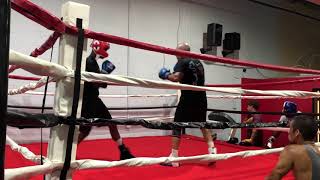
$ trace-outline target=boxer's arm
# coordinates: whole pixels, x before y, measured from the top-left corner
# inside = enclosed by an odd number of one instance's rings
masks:
[[[182,79],[184,75],[182,72],[175,72],[173,73],[168,76],[168,80],[172,81],[173,82],[180,82]]]
[[[253,117],[251,117],[249,118],[243,122],[247,124],[248,123],[252,123],[253,121]]]
[[[95,61],[91,60],[88,60],[87,58],[86,65],[86,71],[88,72],[101,73],[100,69],[98,65]],[[91,82],[94,87],[101,88],[105,88],[107,87],[107,83],[99,82]]]
[[[266,180],[279,180],[288,173],[293,166],[293,156],[291,152],[290,154],[290,147],[288,146],[284,148],[284,149],[280,154],[280,156],[278,162],[276,166],[272,171],[270,175],[267,178],[266,176]]]
[[[184,76],[184,73],[187,71],[188,67],[187,69],[188,63],[185,61],[178,61],[174,67],[173,69],[173,73],[172,73],[168,76],[168,80],[172,81],[173,82],[181,82]]]
[[[109,84],[102,82],[101,83],[99,82],[95,83],[94,82],[94,86],[101,88],[107,88],[107,85]]]

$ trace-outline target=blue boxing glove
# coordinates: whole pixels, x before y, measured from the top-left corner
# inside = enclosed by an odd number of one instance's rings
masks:
[[[105,60],[102,64],[101,72],[105,74],[110,74],[115,69],[115,65],[110,62],[109,60]]]
[[[171,74],[169,69],[166,68],[162,68],[159,72],[159,78],[163,79],[164,80],[168,79],[168,76]]]

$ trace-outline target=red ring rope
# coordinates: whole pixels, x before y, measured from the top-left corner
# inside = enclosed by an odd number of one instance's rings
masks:
[[[306,69],[280,66],[268,64],[263,64],[247,61],[242,60],[238,60],[210,55],[200,54],[189,52],[173,49],[151,44],[128,39],[116,36],[103,33],[94,32],[89,30],[85,30],[85,37],[88,38],[111,42],[117,44],[151,51],[168,54],[179,56],[188,57],[215,62],[244,66],[258,68],[280,71],[310,74],[320,74],[319,70]],[[40,7],[27,0],[12,0],[12,8],[34,21],[42,25],[47,28],[61,33],[65,33],[75,35],[77,34],[77,27],[67,25],[57,17]]]
[[[298,79],[294,80],[280,81],[270,82],[254,83],[236,84],[208,84],[205,86],[212,87],[240,87],[245,88],[254,87],[258,87],[272,85],[281,85],[285,84],[300,83],[316,81],[319,81],[320,79],[320,77],[318,76],[316,76],[312,78],[311,77],[307,78]]]
[[[37,77],[29,77],[25,76],[13,75],[9,75],[9,78],[13,79],[22,80],[38,81],[41,79]]]

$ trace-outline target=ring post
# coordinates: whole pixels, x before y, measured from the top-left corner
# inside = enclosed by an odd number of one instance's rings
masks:
[[[10,0],[0,0],[0,88],[0,143],[0,180],[4,180],[4,168],[5,156],[6,134],[6,130],[7,124],[6,126],[7,106],[8,83],[8,76],[9,54],[10,31],[10,11],[11,13],[10,4]]]
[[[72,89],[74,89],[74,79],[70,78],[65,79],[61,80],[56,83],[56,88],[54,104],[54,112],[56,116],[60,116],[67,117],[71,116],[74,95]],[[50,132],[50,139],[48,149],[48,157],[51,161],[60,162],[64,162],[66,154],[67,140],[68,135],[69,127],[68,125],[59,125],[52,128]],[[59,52],[59,64],[74,70],[76,67],[76,57],[77,37],[69,35],[63,34],[60,39]],[[63,21],[68,24],[75,26],[76,24],[76,19],[79,18],[83,20],[83,29],[88,28],[89,20],[89,13],[90,7],[86,5],[72,2],[68,2],[62,5],[62,13]],[[76,156],[77,144],[79,129],[77,125],[74,133],[72,150],[71,155],[71,161],[75,160]],[[81,82],[80,87],[79,102],[78,104],[77,117],[80,117],[81,113],[82,102],[83,86],[83,82]],[[81,69],[84,70],[85,68],[85,60],[87,53],[87,41],[85,38],[84,42],[82,58]],[[47,179],[59,179],[61,171],[57,171],[47,175],[46,176]],[[67,179],[72,179],[72,172],[67,173]]]

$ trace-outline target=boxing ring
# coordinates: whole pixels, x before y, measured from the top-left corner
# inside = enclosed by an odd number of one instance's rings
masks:
[[[78,125],[105,126],[112,124],[125,125],[138,125],[151,129],[160,129],[169,130],[177,128],[201,128],[216,129],[239,128],[259,128],[263,130],[268,130],[273,127],[272,131],[284,130],[281,123],[264,123],[248,124],[216,121],[203,123],[177,123],[165,121],[173,117],[120,118],[116,119],[103,119],[97,118],[89,119],[81,118],[79,113],[81,109],[83,82],[90,82],[106,83],[117,86],[129,86],[145,88],[205,91],[229,94],[227,95],[208,95],[208,99],[281,99],[296,98],[307,99],[320,97],[320,92],[285,90],[258,90],[241,88],[247,86],[238,84],[220,85],[208,85],[203,87],[118,75],[107,75],[83,71],[87,39],[95,39],[125,46],[172,55],[195,58],[208,61],[288,72],[296,72],[308,74],[320,74],[320,71],[316,70],[278,66],[266,64],[259,64],[248,61],[243,61],[182,51],[136,41],[89,30],[88,26],[89,16],[89,6],[68,2],[63,7],[63,21],[45,10],[29,1],[23,0],[12,0],[11,5],[13,9],[32,20],[54,32],[44,44],[29,56],[10,49],[9,54],[10,73],[18,68],[39,76],[39,78],[9,75],[9,78],[27,80],[31,82],[16,89],[10,89],[6,94],[15,95],[26,93],[34,95],[44,95],[35,90],[49,83],[56,83],[56,93],[47,93],[55,98],[54,110],[54,114],[34,114],[13,110],[8,111],[8,125],[19,128],[42,127],[51,128],[51,138],[48,144],[48,153],[45,157],[34,153],[25,146],[18,145],[15,141],[8,136],[4,137],[8,146],[11,150],[19,153],[27,160],[32,162],[32,166],[12,168],[5,169],[5,179],[28,179],[34,176],[46,174],[46,179],[71,179],[73,171],[91,169],[101,169],[133,166],[133,170],[139,166],[154,166],[161,163],[176,162],[184,164],[204,164],[223,161],[228,159],[239,160],[239,158],[251,158],[263,155],[277,157],[272,154],[280,152],[284,148],[268,149],[239,149],[235,148],[238,152],[200,155],[189,155],[182,157],[141,157],[119,161],[113,161],[89,159],[76,159]],[[60,41],[59,64],[36,57],[42,54],[52,46],[59,37]],[[101,95],[101,97],[117,98],[152,97],[177,97],[177,94],[144,95]],[[316,81],[320,79],[318,76],[298,79],[297,82]],[[293,83],[291,82],[277,82],[279,83]],[[157,137],[162,141],[164,137]],[[75,90],[70,93],[70,88]],[[193,139],[188,136],[184,138]],[[277,112],[276,114],[284,114]]]

